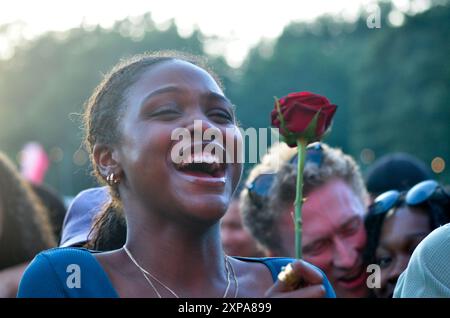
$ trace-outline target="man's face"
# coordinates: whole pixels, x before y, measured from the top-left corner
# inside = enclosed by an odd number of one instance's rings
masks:
[[[360,198],[354,193],[349,185],[340,179],[333,179],[311,192],[307,197],[302,209],[303,232],[302,237],[302,247],[304,259],[322,269],[329,279],[335,290],[338,297],[366,297],[368,293],[366,282],[366,272],[363,265],[362,252],[366,242],[366,234],[363,219],[365,207]],[[291,255],[295,255],[294,230],[292,215],[293,208],[290,208],[289,213],[284,213],[279,225],[281,233],[285,233],[282,237],[283,249]]]

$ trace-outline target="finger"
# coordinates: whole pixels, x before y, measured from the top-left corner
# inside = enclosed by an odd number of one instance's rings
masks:
[[[287,266],[287,267],[291,266],[292,270],[288,275],[290,279],[285,281],[278,279],[275,283],[271,288],[272,292],[282,292],[289,291],[295,289],[300,286],[305,286],[319,284],[323,283],[323,277],[321,272],[311,265],[303,261],[299,260],[294,262]],[[289,282],[293,280],[293,283]]]
[[[278,298],[322,298],[326,296],[326,292],[325,287],[321,284],[319,285],[313,285],[297,289],[292,291],[286,292],[275,292],[270,294],[266,294],[267,297]]]
[[[305,284],[308,285],[322,284],[323,280],[323,276],[321,272],[316,268],[310,264],[306,262],[301,260],[297,260],[292,264],[294,272],[298,275]]]

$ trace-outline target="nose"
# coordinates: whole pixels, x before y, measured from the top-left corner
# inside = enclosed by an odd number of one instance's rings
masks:
[[[206,149],[208,149],[214,154],[219,156],[219,160],[223,160],[224,156],[223,134],[221,130],[217,127],[213,121],[212,121],[200,111],[196,111],[191,114],[186,120],[186,124],[185,127],[188,131],[191,137],[193,148],[193,153],[200,153]],[[213,148],[205,148],[207,143],[208,144],[214,140],[214,145],[217,145]]]
[[[335,247],[333,260],[334,266],[343,269],[349,269],[353,268],[356,264],[358,257],[358,252],[354,246],[348,245],[345,241],[341,239],[337,239],[335,242]]]
[[[195,111],[187,118],[186,119],[186,124],[185,128],[189,130],[194,137],[197,133],[199,137],[200,136],[203,135],[205,131],[213,129],[213,130],[220,131],[213,121],[209,120],[211,119],[202,112],[200,111]]]

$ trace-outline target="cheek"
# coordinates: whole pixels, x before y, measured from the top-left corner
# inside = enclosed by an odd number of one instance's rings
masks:
[[[389,273],[389,269],[381,269],[380,272],[380,282],[381,288],[384,288],[386,285]]]
[[[140,129],[137,127],[134,132],[123,139],[121,150],[121,157],[120,161],[125,173],[128,177],[138,177],[150,174],[161,174],[166,170],[162,168],[166,160],[166,156],[171,144],[170,134],[170,130],[162,128],[155,127],[155,129]]]
[[[243,146],[242,136],[240,130],[236,127],[232,128],[226,128],[225,133],[224,145],[227,153],[226,160],[231,163],[232,167],[232,171],[233,189],[235,189],[240,180],[242,174],[243,168],[242,164],[244,159]]]
[[[357,249],[360,250],[364,249],[367,241],[367,235],[364,226],[361,225],[358,231],[354,235],[349,238],[349,243]]]
[[[330,277],[329,273],[331,269],[332,259],[332,255],[331,251],[328,249],[324,252],[318,255],[310,257],[305,256],[305,260],[313,264],[321,269]]]
[[[367,234],[365,229],[364,226],[361,226],[360,233],[359,241],[360,243],[359,247],[362,248],[364,248],[366,246],[367,240]]]

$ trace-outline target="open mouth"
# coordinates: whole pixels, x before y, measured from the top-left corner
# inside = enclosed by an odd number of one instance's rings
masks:
[[[223,178],[225,175],[226,167],[226,163],[220,163],[218,157],[214,155],[210,154],[200,153],[202,154],[195,154],[183,160],[179,163],[174,164],[176,169],[182,173],[196,177],[219,178]]]

